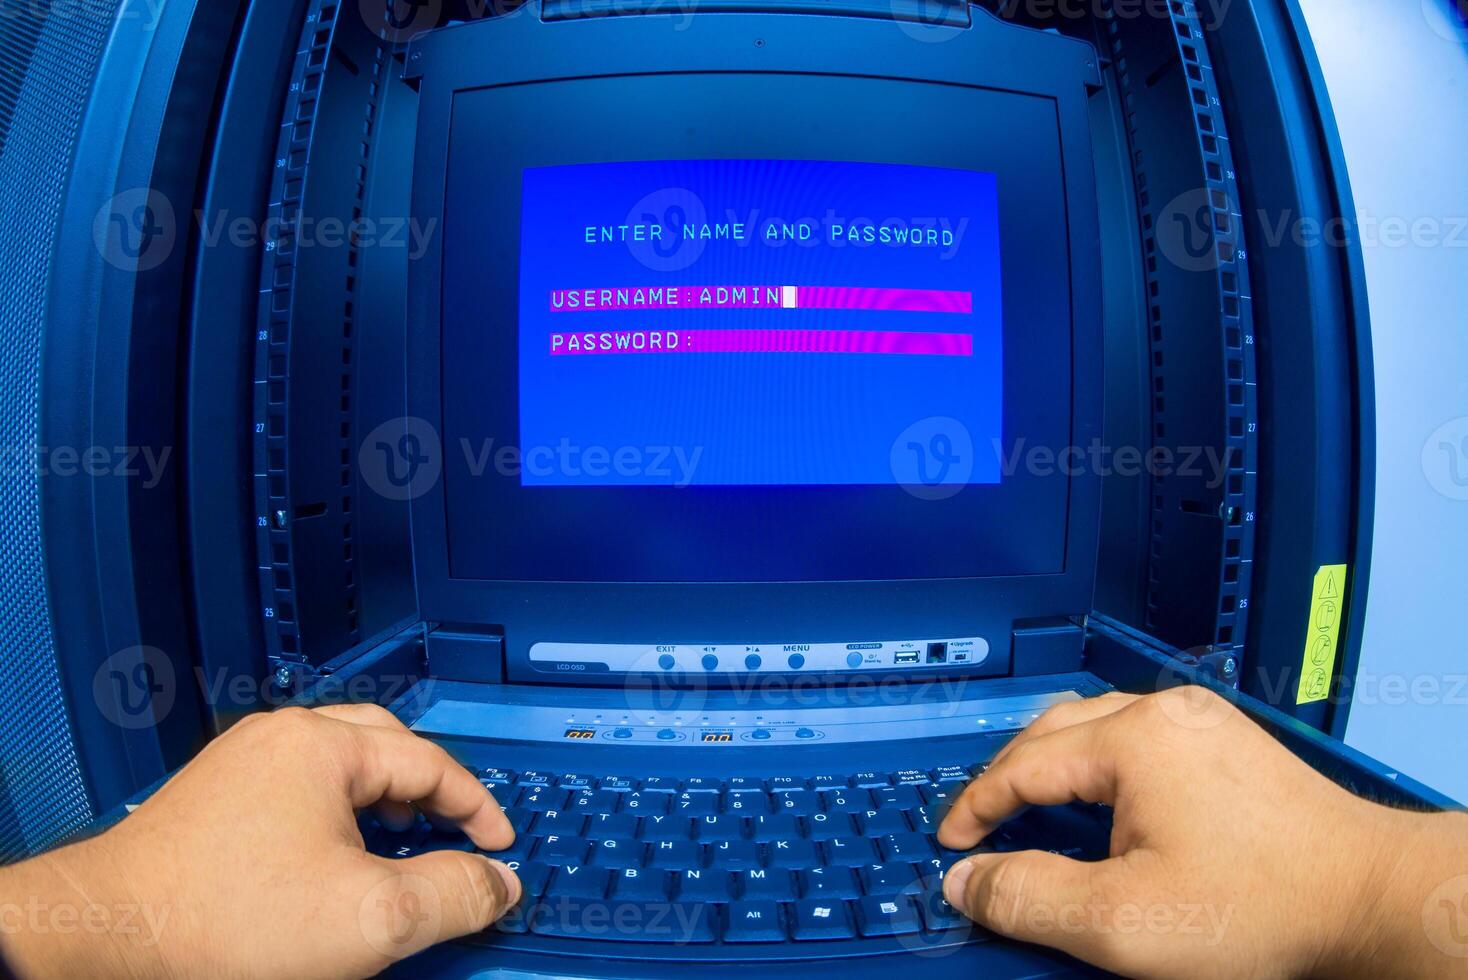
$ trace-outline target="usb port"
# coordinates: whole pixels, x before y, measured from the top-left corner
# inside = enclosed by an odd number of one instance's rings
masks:
[[[927,646],[927,663],[932,664],[945,663],[947,660],[947,644],[942,642],[930,643]]]
[[[914,664],[919,662],[919,654],[915,651],[910,652],[905,652],[897,653],[894,657],[894,663],[899,665],[910,664]]]

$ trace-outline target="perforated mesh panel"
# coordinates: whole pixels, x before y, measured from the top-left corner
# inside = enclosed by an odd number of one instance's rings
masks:
[[[92,819],[58,672],[50,621],[40,529],[38,471],[40,358],[58,214],[80,122],[119,0],[46,0],[0,0],[0,451],[0,647],[0,859],[8,860],[37,851]]]

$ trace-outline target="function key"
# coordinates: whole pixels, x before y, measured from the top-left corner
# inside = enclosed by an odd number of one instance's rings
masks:
[[[970,777],[968,772],[965,768],[958,766],[944,766],[937,768],[934,772],[935,781],[939,783],[967,782]]]
[[[765,790],[764,780],[760,778],[747,776],[732,776],[725,781],[729,793],[746,792],[761,792]]]
[[[794,790],[802,790],[806,788],[806,780],[800,777],[786,776],[771,777],[768,781],[771,792],[784,792]]]
[[[552,786],[555,782],[555,776],[549,773],[529,771],[525,771],[519,776],[518,784],[522,786]]]
[[[513,782],[516,776],[515,771],[492,768],[480,771],[479,778],[482,783],[488,784],[505,785]]]
[[[810,778],[811,788],[819,792],[824,791],[844,789],[848,788],[848,782],[845,777],[830,775],[817,775]]]
[[[720,792],[722,785],[719,779],[708,777],[690,777],[684,781],[684,792]]]
[[[637,781],[623,777],[612,776],[602,777],[599,783],[600,788],[605,790],[622,791],[635,791],[637,787]]]
[[[557,785],[564,788],[573,789],[579,789],[592,788],[594,781],[591,777],[573,774],[567,774],[559,777],[557,781]]]
[[[889,777],[886,773],[872,772],[860,772],[853,775],[852,783],[855,787],[867,789],[887,786],[891,783]]]
[[[908,769],[898,771],[893,774],[895,782],[899,785],[917,785],[929,783],[933,781],[926,770]]]
[[[642,779],[641,792],[658,792],[677,793],[679,784],[678,779],[664,776],[653,776]]]

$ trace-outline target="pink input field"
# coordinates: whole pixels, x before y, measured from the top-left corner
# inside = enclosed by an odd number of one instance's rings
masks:
[[[849,330],[743,329],[690,330],[645,330],[555,333],[550,336],[550,353],[555,356],[569,355],[741,353],[807,353],[904,355],[973,357],[973,338],[971,334],[948,333]]]
[[[962,291],[876,287],[734,285],[715,286],[603,287],[551,291],[548,308],[552,312],[581,312],[686,309],[821,309],[970,314],[973,310],[972,292]]]

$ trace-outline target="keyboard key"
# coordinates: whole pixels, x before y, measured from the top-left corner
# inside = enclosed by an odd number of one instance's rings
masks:
[[[877,857],[871,839],[855,837],[839,837],[822,842],[828,865],[843,867],[855,867],[875,861]]]
[[[793,935],[797,941],[852,939],[855,935],[845,902],[820,899],[798,901],[794,906]]]
[[[957,766],[944,766],[937,768],[934,772],[935,781],[941,784],[950,783],[967,783],[971,777],[965,767]]]
[[[709,848],[709,865],[731,871],[738,871],[762,867],[762,863],[759,846],[755,841],[743,840],[730,841],[726,840],[712,844]]]
[[[555,776],[549,773],[526,771],[521,773],[517,781],[519,785],[523,787],[542,786],[552,786],[555,782]]]
[[[795,883],[790,872],[782,869],[754,869],[743,872],[737,876],[741,896],[746,899],[789,901],[796,899]]]
[[[767,780],[769,788],[772,792],[779,793],[795,790],[805,790],[807,781],[802,777],[786,776],[776,776]]]
[[[531,899],[540,897],[544,892],[548,884],[553,869],[545,864],[512,859],[503,862],[515,872],[521,883],[524,898]]]
[[[887,774],[876,772],[862,772],[852,775],[852,786],[859,788],[868,788],[883,787],[890,784],[890,780]]]
[[[781,942],[786,938],[778,904],[771,901],[737,901],[729,905],[727,927],[724,937],[726,942],[735,943]]]
[[[632,838],[637,836],[638,820],[633,814],[613,814],[601,813],[591,815],[584,833],[590,840],[599,840],[613,838]]]
[[[593,940],[690,944],[715,942],[715,910],[709,906],[671,904],[664,902],[595,901],[566,901],[541,903],[527,917],[534,934],[556,937]]]
[[[691,818],[718,813],[720,799],[717,794],[702,792],[683,792],[673,798],[672,813]]]
[[[799,820],[795,816],[783,814],[756,817],[751,823],[751,829],[754,839],[762,842],[781,839],[794,839],[800,837],[801,833]]]
[[[555,870],[546,889],[545,894],[547,898],[567,898],[600,899],[604,897],[612,874],[608,869],[579,866],[565,866]]]
[[[703,816],[695,821],[698,838],[705,842],[716,842],[726,840],[738,840],[744,838],[744,820],[736,815],[719,814]]]
[[[854,831],[853,825],[850,817],[843,813],[821,813],[811,815],[805,818],[809,837],[815,840],[824,840],[852,835]]]
[[[653,793],[633,792],[623,794],[619,812],[631,814],[644,817],[669,813],[669,796],[665,793]]]
[[[613,897],[618,899],[650,902],[655,901],[665,901],[668,897],[667,874],[661,870],[651,869],[626,868],[613,877]]]
[[[726,792],[730,793],[747,792],[765,792],[765,782],[762,778],[746,776],[735,776],[726,779],[725,784]]]
[[[856,898],[861,894],[853,871],[846,867],[829,867],[803,870],[798,873],[802,897],[839,899]]]
[[[615,813],[620,798],[623,794],[607,790],[599,790],[583,789],[573,793],[570,800],[569,809],[579,813],[589,814],[611,814]]]
[[[504,934],[515,935],[525,934],[529,928],[528,917],[533,906],[530,901],[517,904],[491,927],[493,931]]]
[[[537,836],[547,837],[556,836],[577,837],[582,836],[586,821],[581,814],[570,811],[548,811],[537,814],[532,826],[532,832]]]
[[[591,777],[578,774],[564,774],[557,778],[556,785],[562,788],[571,789],[588,789],[593,787],[595,780]]]
[[[908,769],[896,771],[893,775],[894,782],[900,785],[919,785],[931,783],[932,779],[927,770]]]
[[[877,842],[885,860],[914,863],[931,858],[934,854],[934,847],[927,836],[915,833],[902,833],[879,838]]]
[[[924,834],[935,834],[941,825],[942,819],[942,814],[938,813],[936,807],[924,806],[906,811],[909,820],[917,832]]]
[[[538,861],[556,866],[584,864],[589,848],[587,841],[578,837],[548,837],[541,840],[540,846],[536,848],[535,857]]]
[[[681,816],[670,816],[658,814],[649,816],[642,821],[641,839],[651,841],[674,840],[691,840],[693,835],[694,822]]]
[[[692,841],[680,841],[664,840],[648,845],[649,866],[656,868],[681,871],[687,869],[703,867],[702,846]]]
[[[857,814],[855,818],[860,833],[868,837],[876,837],[890,834],[907,833],[910,829],[903,813],[899,810],[870,810]]]
[[[498,783],[496,784],[486,784],[491,795],[502,808],[509,808],[515,806],[523,791],[518,787],[507,784]]]
[[[850,785],[846,777],[833,775],[818,775],[811,777],[809,782],[812,789],[818,792],[823,792],[833,790],[845,789]]]
[[[776,813],[797,816],[813,814],[823,810],[819,795],[812,790],[798,789],[775,793],[774,800]]]
[[[711,868],[707,869],[687,869],[677,875],[677,900],[687,902],[729,902],[733,896],[733,880],[731,875],[721,869]]]
[[[533,786],[526,789],[518,801],[516,806],[536,812],[544,812],[565,809],[570,797],[569,791],[549,787]]]
[[[973,923],[951,906],[938,891],[928,891],[915,896],[914,900],[921,915],[924,931],[932,933],[946,933],[951,931],[955,933],[954,938],[964,937],[974,939],[988,939],[992,934]]]
[[[732,793],[724,798],[723,813],[744,817],[749,817],[772,814],[773,810],[769,796],[762,792],[744,792]]]
[[[620,792],[636,791],[637,784],[635,780],[617,776],[607,776],[600,779],[598,785],[601,789]]]
[[[491,857],[504,862],[515,860],[523,861],[528,859],[539,839],[527,833],[517,835],[510,847],[498,852],[489,853]]]
[[[879,808],[886,808],[909,809],[923,805],[924,801],[917,787],[909,785],[902,785],[880,788],[871,792]]]
[[[644,846],[643,842],[614,838],[594,842],[591,851],[590,863],[596,866],[616,870],[638,868],[642,866]]]
[[[684,792],[710,792],[717,793],[722,791],[722,784],[720,780],[707,777],[691,777],[684,780],[683,788]]]
[[[535,816],[533,811],[517,807],[505,809],[504,813],[517,835],[527,832]]]
[[[889,862],[866,865],[859,869],[864,892],[869,895],[892,895],[918,889],[919,879],[912,865],[899,862]]]
[[[487,784],[508,784],[514,782],[516,775],[515,771],[491,768],[482,770],[478,773],[480,781]]]
[[[796,839],[764,842],[768,862],[770,867],[796,869],[817,866],[820,862],[816,843],[809,840]]]
[[[859,930],[864,937],[889,936],[917,933],[923,928],[915,905],[905,896],[871,897],[861,899],[856,905]]]
[[[847,814],[862,812],[871,808],[871,799],[868,791],[840,789],[822,794],[825,810],[829,813],[834,814],[838,813]]]
[[[680,782],[676,778],[661,776],[645,777],[641,782],[640,791],[644,793],[658,792],[663,793],[677,793]]]

